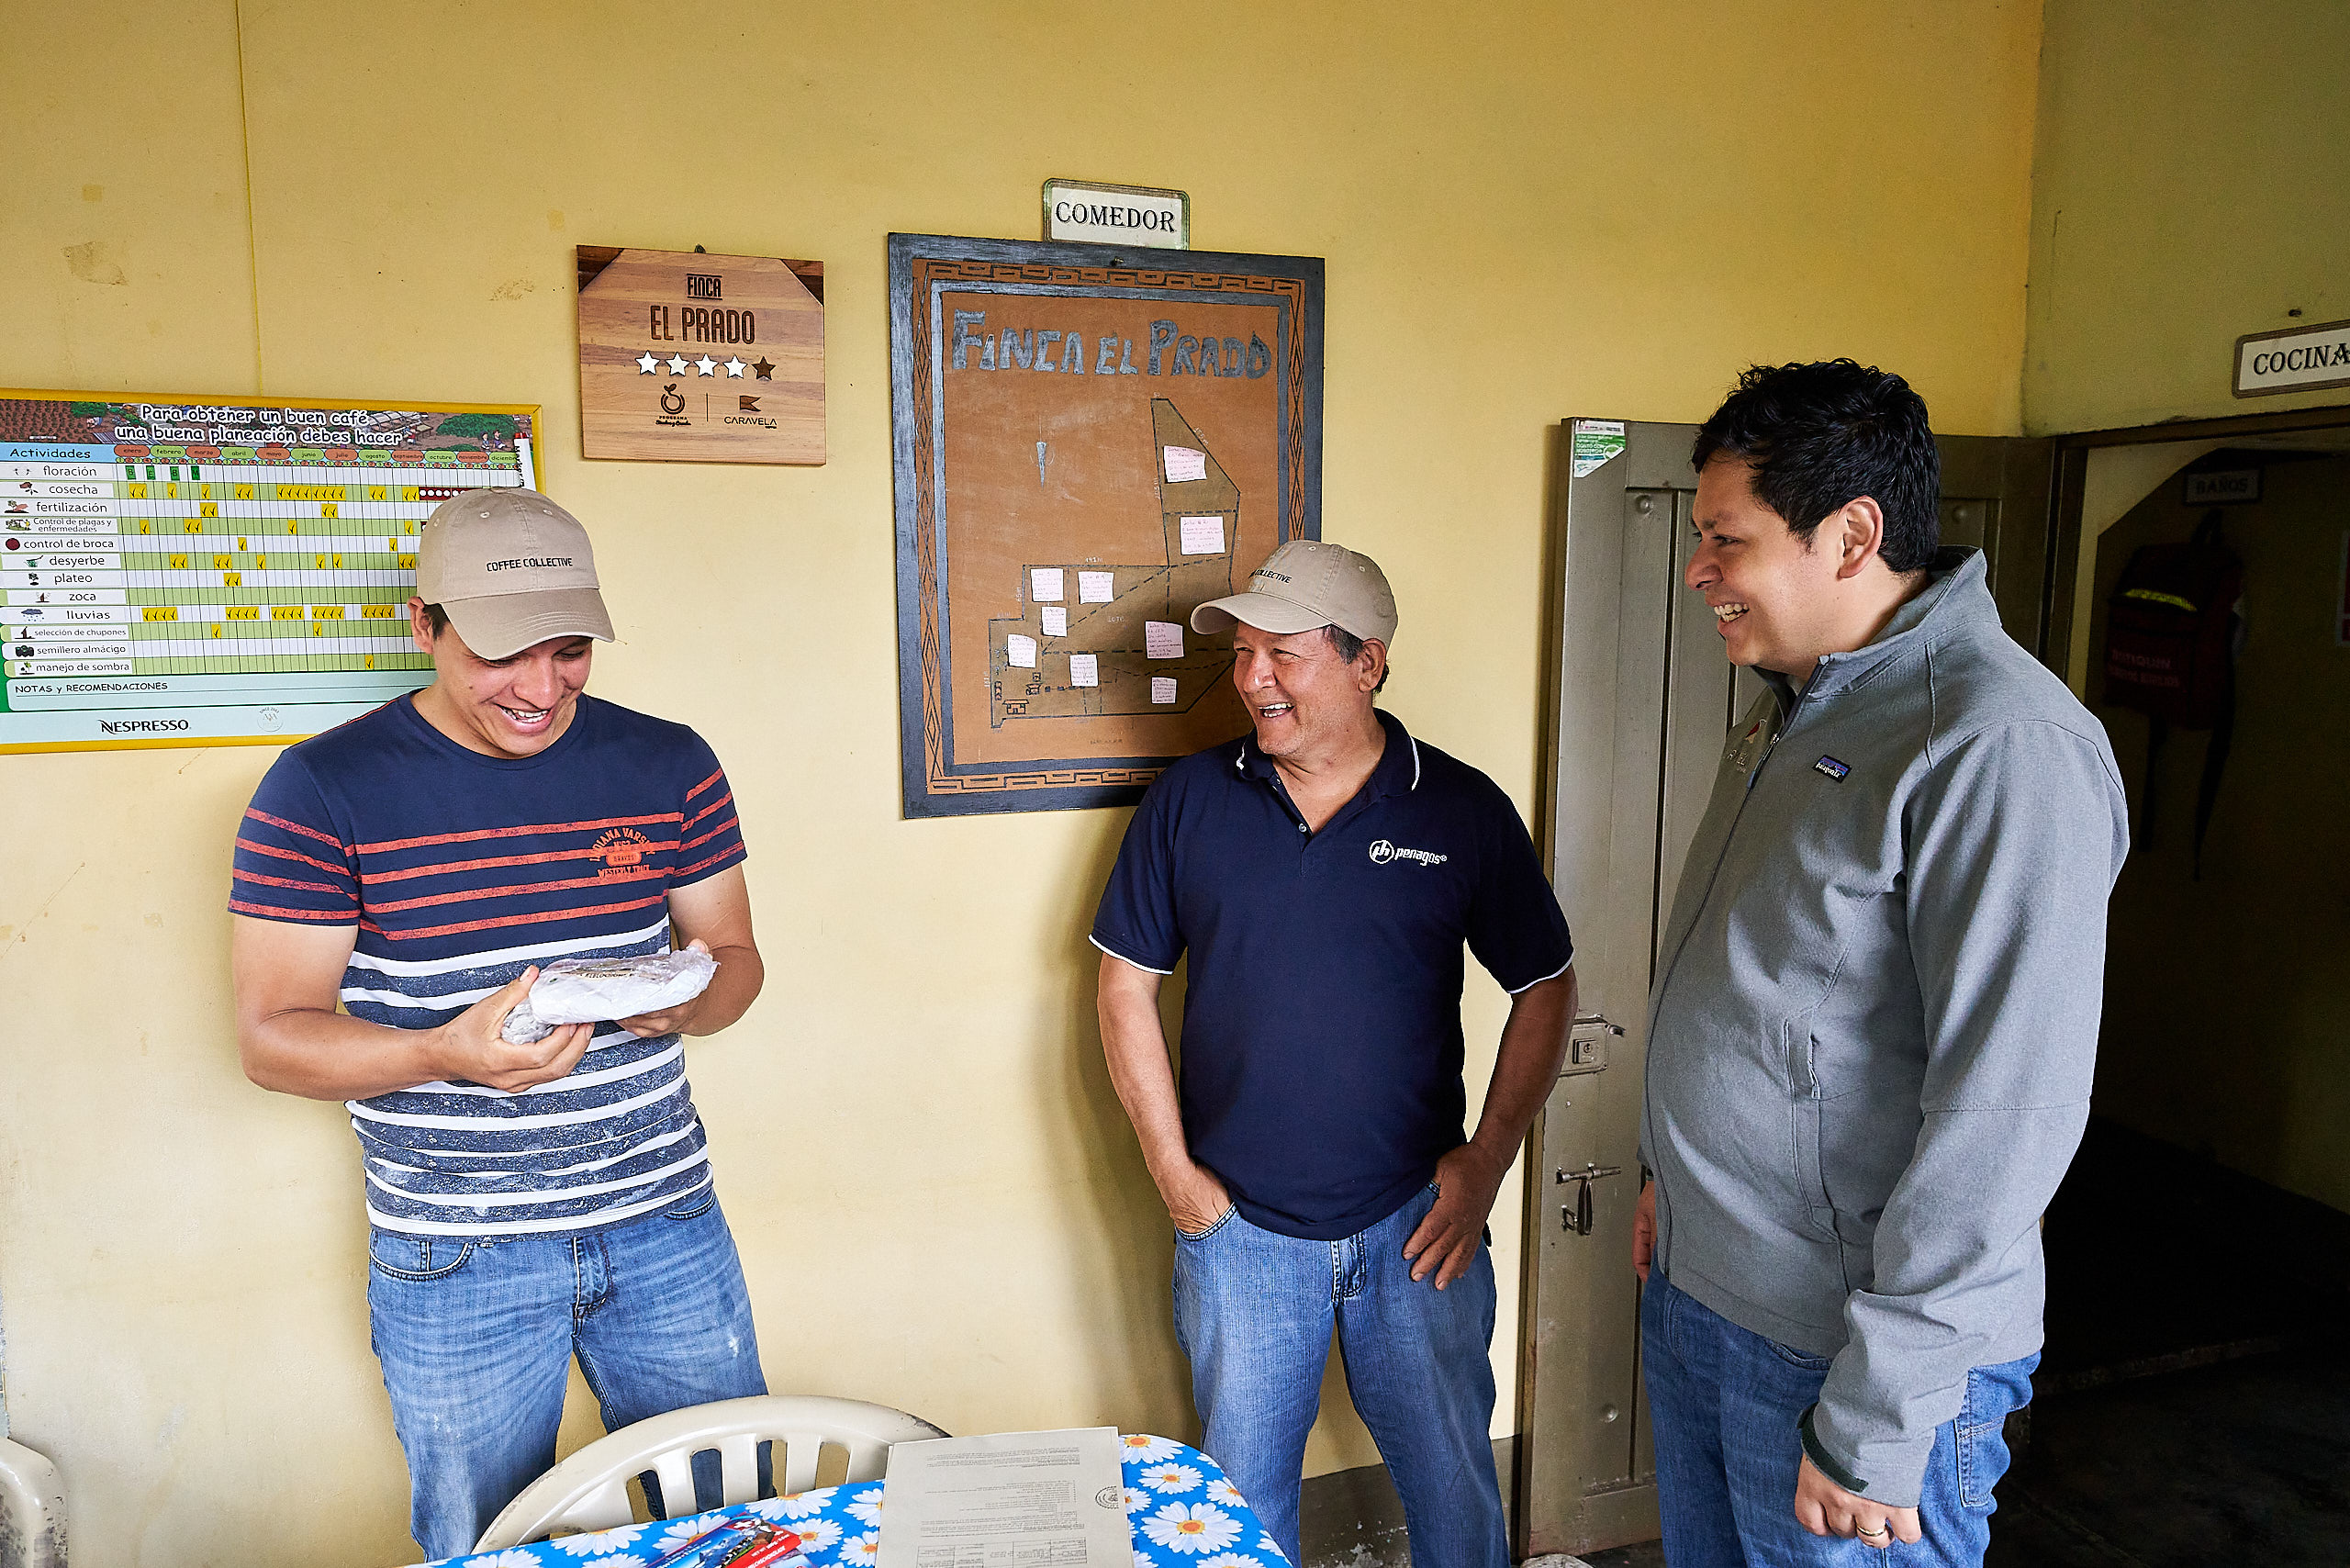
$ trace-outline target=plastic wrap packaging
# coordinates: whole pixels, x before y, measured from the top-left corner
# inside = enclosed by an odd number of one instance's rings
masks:
[[[509,1043],[530,1044],[544,1039],[558,1025],[576,1023],[599,1023],[666,1010],[692,1000],[707,989],[719,965],[707,952],[689,948],[625,958],[557,959],[543,965],[525,1001],[506,1015],[500,1036]]]

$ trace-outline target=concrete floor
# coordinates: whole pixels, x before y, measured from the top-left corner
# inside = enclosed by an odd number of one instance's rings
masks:
[[[2258,1562],[2265,1568],[2340,1568],[2350,1562],[2350,1350],[2330,1349],[2268,1355],[2041,1398],[2035,1406],[2029,1454],[2001,1484],[1986,1568],[2204,1568],[2219,1563]],[[1586,1555],[1588,1568],[1665,1568],[1662,1549],[1651,1543]]]
[[[2342,1568],[2350,1563],[2350,1218],[2098,1119],[2045,1223],[2050,1286],[2046,1348],[2024,1450],[2001,1486],[1986,1568],[2197,1568],[2240,1562],[2277,1568]],[[1586,1555],[1588,1568],[1665,1568],[1660,1546],[1651,1543]]]
[[[2350,1351],[2332,1347],[2267,1355],[2044,1398],[2039,1403],[2029,1455],[1999,1490],[2002,1504],[1986,1568],[2181,1568],[2229,1562],[2339,1567],[2350,1562]]]

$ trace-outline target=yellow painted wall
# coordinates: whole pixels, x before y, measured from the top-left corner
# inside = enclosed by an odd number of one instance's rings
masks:
[[[2231,395],[2234,344],[2239,336],[2350,318],[2350,279],[2341,262],[2350,244],[2350,122],[2338,84],[2339,64],[2350,56],[2350,6],[2325,0],[2046,0],[2031,230],[2030,327],[2024,387],[2025,423],[2035,433],[2065,432],[2350,402],[2350,388],[2243,399]]]
[[[2341,1134],[2350,1116],[2350,1030],[2341,1008],[2342,954],[2350,946],[2350,902],[2344,898],[2340,869],[2350,863],[2350,823],[2341,808],[2350,764],[2350,648],[2336,644],[2335,615],[2350,535],[2350,456],[2266,464],[2261,501],[2225,508],[2225,538],[2244,562],[2248,635],[2241,661],[2234,739],[2206,839],[2200,880],[2191,875],[2193,807],[2209,741],[2204,732],[2174,731],[2159,760],[2154,841],[2126,867],[2112,904],[2106,1006],[2097,1090],[2101,1113],[2276,1184],[2350,1211],[2350,1165]],[[2131,554],[2143,543],[2185,540],[2203,511],[2183,506],[2176,480],[2163,486],[2102,537],[2097,560],[2097,645],[2102,648],[2106,602]],[[2146,721],[2132,711],[2101,707],[2139,821],[2144,800]]]
[[[2046,0],[2040,84],[2024,394],[2026,427],[2051,433],[2350,403],[2350,387],[2239,400],[2230,388],[2238,336],[2349,318],[2350,118],[2321,64],[2350,58],[2350,9],[2332,0]],[[2344,465],[2272,466],[2263,503],[2232,510],[2231,533],[2247,556],[2255,634],[2244,659],[2244,711],[2200,883],[2188,879],[2185,848],[2204,738],[2184,734],[2168,748],[2164,844],[2132,861],[2115,893],[2098,1094],[2100,1111],[2282,1186],[2350,1208],[2350,1167],[2337,1137],[2349,1047],[2327,990],[2344,935],[2340,895],[2319,869],[2337,865],[2346,664],[2322,616],[2339,582]],[[2184,537],[2193,521],[2168,471],[2217,443],[2182,443],[2092,453],[2071,666],[2076,689],[2097,696],[2105,597],[2135,544]],[[2134,792],[2143,766],[2143,722],[2124,711],[2102,711]],[[2114,483],[2112,505],[2098,507],[2099,470]]]
[[[731,767],[771,979],[757,1010],[692,1058],[777,1388],[881,1398],[963,1431],[1085,1423],[1187,1432],[1186,1381],[1166,1320],[1167,1229],[1099,1060],[1084,926],[1125,818],[1117,812],[900,821],[883,253],[888,230],[1033,237],[1039,181],[1056,173],[1190,189],[1199,244],[1328,258],[1326,533],[1381,558],[1403,602],[1391,707],[1428,739],[1487,768],[1528,810],[1539,790],[1548,455],[1561,416],[1701,419],[1745,362],[1850,353],[1909,374],[1952,432],[2018,428],[2038,6],[2000,0],[1889,7],[1861,0],[1713,5],[1096,4],[386,4],[364,7],[200,0],[152,13],[0,0],[0,385],[544,403],[544,484],[594,529],[622,644],[599,654],[597,691],[698,725]],[[267,748],[0,757],[11,822],[0,846],[0,1284],[15,1432],[63,1464],[85,1565],[405,1561],[403,1473],[366,1338],[357,1160],[340,1110],[252,1089],[237,1071],[225,975],[227,846]],[[570,274],[576,242],[817,256],[827,263],[831,462],[814,470],[591,464],[577,457]],[[1503,1388],[1513,1387],[1516,1191],[1497,1209]],[[1357,1424],[1327,1417],[1308,1453],[1315,1473],[1374,1457]],[[1467,1007],[1472,1041],[1492,1041],[1505,1001],[1478,977]]]

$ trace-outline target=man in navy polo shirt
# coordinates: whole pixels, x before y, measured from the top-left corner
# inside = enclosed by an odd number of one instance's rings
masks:
[[[1198,607],[1193,630],[1234,633],[1236,685],[1254,719],[1254,734],[1178,762],[1153,786],[1133,817],[1095,921],[1101,1026],[1112,1076],[1175,1227],[1174,1316],[1205,1431],[1204,1442],[1294,1562],[1304,1451],[1335,1328],[1351,1394],[1398,1485],[1417,1568],[1507,1568],[1508,1551],[1489,1430],[1496,1394],[1488,1357],[1496,1301],[1483,1225],[1535,1112],[1557,1077],[1575,997],[1569,932],[1513,803],[1486,776],[1414,738],[1374,705],[1397,619],[1393,599],[1376,563],[1334,544],[1296,540],[1274,551],[1242,594]],[[1463,1141],[1463,944],[1514,997],[1475,1137]],[[1180,1095],[1157,1009],[1160,980],[1189,953]]]

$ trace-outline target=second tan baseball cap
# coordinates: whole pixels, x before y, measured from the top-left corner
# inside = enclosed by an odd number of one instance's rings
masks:
[[[1245,592],[1204,603],[1194,609],[1190,622],[1195,633],[1223,633],[1238,622],[1278,634],[1292,634],[1333,624],[1357,637],[1391,644],[1398,621],[1396,603],[1382,571],[1371,558],[1331,543],[1297,539],[1279,546],[1251,576]]]
[[[483,487],[453,497],[436,507],[420,532],[416,592],[425,602],[441,606],[467,648],[483,659],[503,659],[546,640],[584,635],[610,642],[615,635],[603,601],[587,530],[575,517],[534,490]]]

